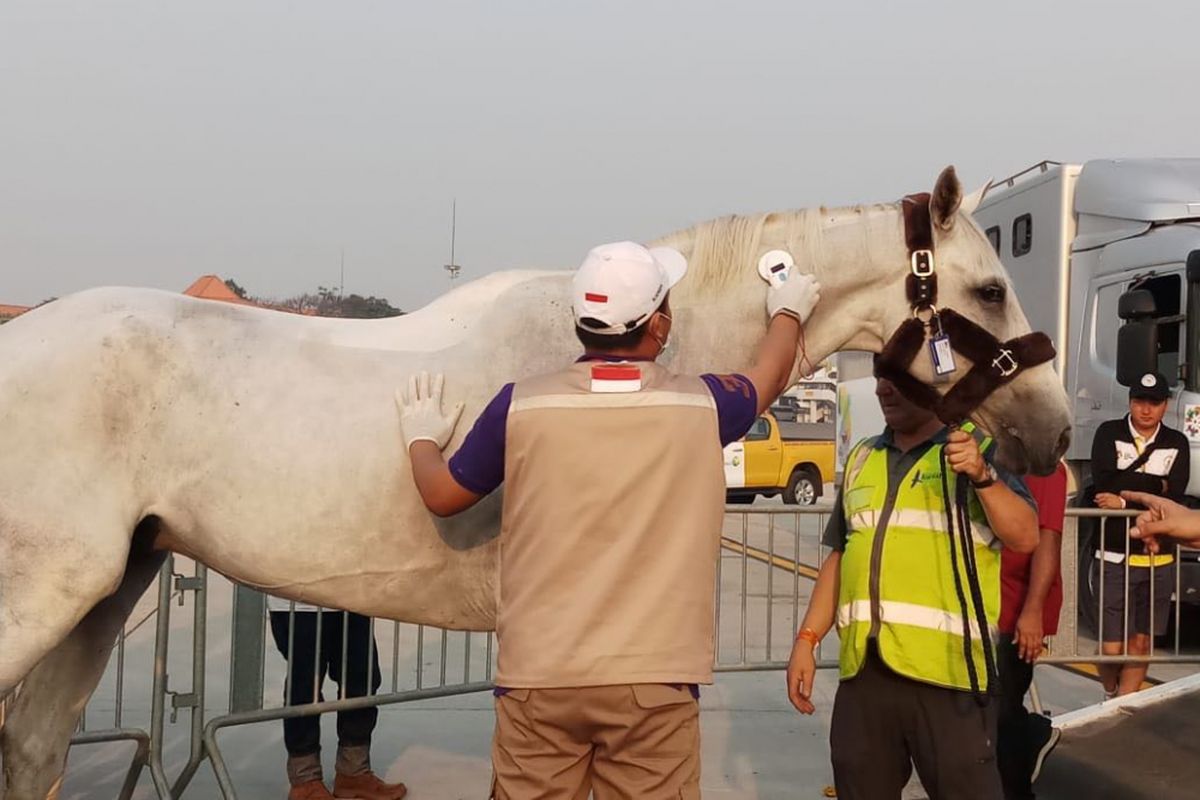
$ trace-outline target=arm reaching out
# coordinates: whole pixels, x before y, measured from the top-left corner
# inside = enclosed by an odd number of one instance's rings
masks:
[[[408,393],[396,392],[396,400],[400,416],[402,435],[410,456],[414,481],[425,505],[434,514],[444,517],[458,513],[475,504],[481,496],[462,487],[451,473],[442,452],[452,436],[464,406],[460,402],[446,415],[442,410],[443,375],[438,374],[430,378],[427,372],[410,378]]]
[[[764,412],[787,387],[796,361],[798,343],[803,327],[820,299],[820,284],[809,274],[795,274],[780,286],[769,288],[767,296],[767,309],[770,320],[766,334],[759,345],[754,365],[744,373],[756,389],[759,415]]]
[[[1143,505],[1147,510],[1139,515],[1130,531],[1131,537],[1143,540],[1151,553],[1159,553],[1161,546],[1160,537],[1167,537],[1191,544],[1200,541],[1200,512],[1188,508],[1171,500],[1148,493],[1131,491],[1124,491],[1120,494],[1126,501]]]

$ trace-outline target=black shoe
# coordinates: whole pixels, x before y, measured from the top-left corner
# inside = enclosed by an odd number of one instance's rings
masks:
[[[1040,732],[1040,737],[1033,744],[1033,764],[1030,779],[1031,784],[1037,780],[1046,759],[1058,744],[1062,734],[1061,730],[1048,724],[1048,719],[1047,724]]]

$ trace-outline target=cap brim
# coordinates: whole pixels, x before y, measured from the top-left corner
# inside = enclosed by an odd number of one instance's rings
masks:
[[[649,253],[665,270],[667,277],[667,290],[671,289],[683,278],[687,271],[688,265],[686,258],[679,251],[669,247],[655,247],[649,249]]]

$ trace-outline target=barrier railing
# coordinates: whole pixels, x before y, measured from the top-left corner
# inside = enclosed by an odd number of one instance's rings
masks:
[[[138,745],[119,797],[130,797],[143,768],[148,767],[159,798],[180,797],[204,761],[209,761],[222,794],[229,799],[238,795],[217,735],[225,729],[257,723],[489,690],[492,684],[495,645],[492,633],[451,632],[423,626],[369,622],[370,635],[365,666],[351,658],[345,611],[284,611],[287,621],[287,650],[274,657],[267,642],[268,616],[262,595],[235,586],[227,670],[229,685],[227,708],[214,715],[206,705],[206,673],[214,674],[208,646],[210,622],[208,572],[198,564],[191,575],[176,574],[174,559],[167,559],[158,580],[150,720],[146,729],[129,726],[122,712],[128,688],[125,682],[126,633],[119,638],[110,668],[116,671],[113,728],[88,730],[92,709],[85,710],[84,723],[72,744],[130,740]],[[820,542],[831,508],[827,506],[728,507],[720,543],[715,602],[715,669],[724,673],[785,668],[794,633],[804,613],[818,570],[829,550]],[[1040,663],[1200,663],[1200,654],[1181,650],[1179,607],[1176,603],[1174,647],[1141,653],[1096,654],[1096,642],[1079,629],[1080,521],[1095,518],[1129,519],[1133,513],[1069,508],[1063,538],[1064,605],[1059,633]],[[347,697],[344,679],[337,700],[320,700],[320,681],[314,681],[308,702],[293,703],[292,684],[297,645],[297,614],[314,613],[319,627],[336,615],[343,620],[339,659],[343,679],[356,667],[373,672],[380,652],[392,656],[380,673],[382,693]],[[186,693],[169,689],[168,656],[173,601],[184,602],[189,594],[192,602],[191,684]],[[165,717],[169,711],[173,723],[179,710],[189,711],[188,759],[171,783],[162,764]],[[1097,571],[1124,570],[1125,607],[1129,607],[1130,587],[1128,549],[1121,564],[1097,559]],[[268,684],[285,689],[281,706],[264,701]],[[817,654],[819,668],[835,668],[837,656],[821,648]],[[1102,628],[1095,639],[1103,639],[1104,583],[1100,575],[1097,617]],[[1172,576],[1174,595],[1182,596],[1180,570]],[[1177,566],[1185,552],[1176,546],[1173,552]],[[321,660],[318,628],[316,662]],[[374,682],[371,674],[364,674],[368,686]]]

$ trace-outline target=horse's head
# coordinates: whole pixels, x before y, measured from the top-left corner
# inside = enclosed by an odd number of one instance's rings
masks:
[[[955,399],[964,413],[974,407],[971,416],[995,437],[998,447],[997,459],[1012,470],[1049,473],[1068,447],[1071,424],[1069,407],[1063,387],[1050,362],[1044,361],[1015,374],[1008,382],[1001,382],[1002,372],[1018,364],[1006,360],[997,367],[990,363],[996,353],[1020,352],[1020,347],[1004,351],[999,344],[1030,333],[1030,327],[996,252],[970,216],[981,198],[982,191],[965,199],[953,166],[945,168],[928,198],[928,220],[919,222],[931,231],[936,275],[936,308],[952,311],[976,324],[981,331],[967,324],[948,332],[955,351],[956,371],[939,381],[928,346],[920,346],[910,364],[905,358],[908,373],[943,396]],[[896,280],[888,283],[885,302],[881,304],[881,325],[885,338],[914,316],[912,293],[905,284],[912,269],[909,253],[914,224],[911,217],[907,228],[901,218],[901,242],[908,238]],[[969,377],[972,344],[985,363]],[[1047,340],[1039,344],[1041,358],[1051,357]],[[926,335],[937,334],[938,318],[934,316]],[[885,353],[890,354],[894,342],[887,342]]]
[[[822,300],[805,329],[806,356],[812,364],[839,350],[882,350],[892,333],[913,316],[905,285],[911,262],[899,203],[832,209],[816,209],[720,218],[671,235],[657,242],[678,248],[689,258],[689,274],[671,294],[677,324],[673,332],[672,366],[682,371],[738,369],[747,363],[765,326],[764,297],[767,287],[757,274],[758,261],[765,252],[780,248],[793,255],[798,270],[815,273],[822,284]],[[1030,332],[1029,326],[996,253],[970,216],[983,193],[965,199],[953,167],[940,175],[928,203],[938,283],[937,308],[951,308],[1003,342]],[[1050,363],[1027,369],[989,395],[972,416],[997,439],[999,463],[1016,471],[1049,472],[1066,448],[1071,424],[1067,399]],[[936,381],[928,350],[923,347],[908,368],[911,375],[945,395],[972,365],[965,354],[957,354],[958,368],[946,381]]]

